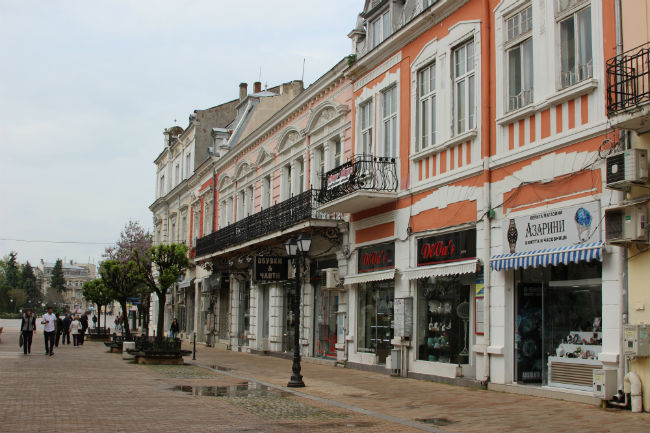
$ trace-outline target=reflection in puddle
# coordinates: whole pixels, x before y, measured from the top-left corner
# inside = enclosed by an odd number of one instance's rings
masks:
[[[226,386],[198,386],[178,385],[169,389],[171,390],[184,392],[196,396],[231,397],[249,397],[274,396],[287,397],[289,393],[273,390],[266,386],[255,382],[242,382],[241,384]]]

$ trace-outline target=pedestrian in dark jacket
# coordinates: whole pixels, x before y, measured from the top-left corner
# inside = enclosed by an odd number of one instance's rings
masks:
[[[56,319],[56,326],[55,343],[55,347],[59,347],[59,342],[64,329],[63,321],[59,315],[59,313],[55,313]]]
[[[72,321],[72,318],[71,318],[69,313],[66,313],[64,319],[62,320],[63,324],[63,329],[62,334],[63,338],[62,340],[62,344],[70,344],[70,325]]]
[[[89,322],[88,319],[87,314],[84,313],[80,318],[80,322],[82,327],[79,339],[80,339],[79,345],[83,345],[85,333],[89,326]]]
[[[177,337],[177,336],[179,332],[179,326],[178,322],[176,318],[174,318],[170,327],[170,331],[169,334],[170,338],[172,338]]]
[[[25,313],[22,317],[21,328],[21,333],[23,340],[23,347],[24,355],[31,354],[31,348],[33,333],[36,332],[36,327],[35,316],[33,316],[30,309],[26,309]]]

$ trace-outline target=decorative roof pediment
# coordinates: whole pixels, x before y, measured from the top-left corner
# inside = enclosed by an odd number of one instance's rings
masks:
[[[252,172],[253,172],[255,168],[254,164],[250,163],[249,161],[243,160],[237,164],[237,165],[235,169],[235,180],[239,180],[247,176]]]
[[[309,120],[305,129],[305,133],[310,134],[328,124],[339,117],[347,114],[350,110],[348,106],[344,104],[335,104],[329,101],[327,101],[320,104],[313,109],[313,113]]]
[[[218,185],[218,189],[221,190],[225,188],[231,184],[232,182],[232,178],[229,176],[225,175],[219,179]]]
[[[259,167],[260,166],[273,161],[273,157],[267,152],[265,148],[261,147],[259,151],[255,162],[255,165]]]
[[[292,147],[300,142],[304,139],[304,135],[299,132],[297,128],[293,127],[289,127],[281,135],[276,148],[277,153],[283,152]]]

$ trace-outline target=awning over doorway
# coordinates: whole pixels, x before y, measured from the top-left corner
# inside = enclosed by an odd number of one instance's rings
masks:
[[[491,258],[491,268],[496,271],[523,268],[563,264],[576,263],[583,261],[602,260],[601,253],[603,242],[588,243],[526,252],[496,255]]]
[[[349,285],[368,282],[394,279],[395,273],[395,268],[387,270],[372,272],[349,275],[344,277],[344,285]]]
[[[410,268],[404,271],[404,276],[409,280],[440,276],[472,273],[476,272],[478,261],[476,258],[471,258],[473,259],[440,264],[415,268]]]

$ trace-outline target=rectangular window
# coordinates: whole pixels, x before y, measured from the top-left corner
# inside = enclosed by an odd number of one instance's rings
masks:
[[[397,90],[396,86],[393,86],[382,93],[383,117],[384,156],[391,157],[397,157]]]
[[[189,152],[186,156],[185,167],[185,178],[189,178],[191,175],[191,155]]]
[[[372,141],[374,117],[373,101],[371,100],[364,104],[360,107],[361,111],[361,154],[371,155],[373,152],[373,145]]]
[[[571,15],[560,22],[561,82],[561,88],[567,87],[584,80],[591,78],[593,74],[592,43],[591,32],[591,8],[587,7]]]
[[[248,198],[247,205],[247,215],[251,215],[255,212],[254,207],[254,190],[253,186],[249,186],[247,190],[247,200]]]
[[[181,242],[185,244],[187,239],[187,235],[186,231],[187,227],[187,216],[188,215],[184,214],[181,219],[181,225],[180,230],[181,230],[180,234],[180,238]]]
[[[334,167],[339,167],[342,163],[342,150],[341,141],[337,140],[334,145]]]
[[[435,64],[431,64],[418,72],[418,118],[419,140],[420,150],[424,149],[436,143],[437,128],[436,119],[436,98],[435,75]]]
[[[159,195],[160,197],[164,196],[165,192],[165,177],[163,174],[161,177],[160,175],[159,190]]]
[[[284,181],[282,187],[283,187],[282,194],[282,199],[285,200],[291,197],[293,192],[292,187],[292,173],[291,166],[287,165],[284,169]]]
[[[454,97],[454,133],[459,134],[475,128],[475,77],[474,54],[474,41],[472,40],[454,49],[453,57]]]
[[[246,216],[245,204],[246,202],[245,197],[245,193],[244,191],[240,191],[237,196],[238,197],[237,204],[237,219],[238,221],[242,219]]]
[[[232,197],[230,197],[227,202],[227,225],[231,224],[234,220],[234,201]]]
[[[224,199],[221,203],[219,211],[219,216],[220,228],[224,227],[228,224],[227,219],[227,203]]]
[[[304,160],[301,158],[297,160],[298,176],[296,188],[296,193],[298,194],[303,192],[304,190],[304,165],[305,167]]]
[[[180,166],[181,165],[177,164],[175,166],[175,185],[177,185],[180,181]]]
[[[322,177],[325,172],[325,152],[324,147],[320,147],[317,154],[318,156],[318,171],[317,175],[319,179]]]
[[[262,179],[262,188],[261,205],[263,209],[269,208],[271,201],[271,183],[270,176],[267,176]]]
[[[388,10],[371,22],[371,38],[372,44],[371,48],[374,48],[390,36],[391,32],[391,19],[390,10]]]
[[[532,103],[533,95],[533,53],[532,30],[532,9],[530,6],[507,19],[507,34],[508,40],[507,57],[508,79],[508,111],[515,110]]]

